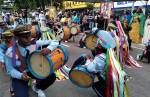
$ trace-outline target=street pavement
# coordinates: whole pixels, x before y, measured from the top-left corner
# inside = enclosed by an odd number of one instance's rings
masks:
[[[141,68],[134,69],[132,68],[126,68],[125,70],[130,77],[130,80],[128,81],[128,85],[130,97],[150,97],[150,64],[148,64],[147,65],[146,60],[138,63],[143,67]],[[97,97],[97,96],[94,91],[90,88],[80,88],[71,83],[70,79],[62,81],[57,81],[45,91],[47,97]],[[73,42],[63,43],[66,48],[68,49],[69,53],[69,59],[66,65],[71,66],[74,62],[80,55],[82,53],[90,53],[90,51],[84,48],[79,48],[78,45],[78,38]],[[0,97],[10,97],[9,94],[10,79],[8,78],[6,74],[4,74],[1,70],[0,73]],[[129,52],[135,59],[136,55],[136,54],[141,53],[144,46],[140,45],[133,44],[133,50]],[[36,95],[31,89],[30,91],[30,97],[37,97],[37,93]],[[139,48],[141,49],[138,49]]]

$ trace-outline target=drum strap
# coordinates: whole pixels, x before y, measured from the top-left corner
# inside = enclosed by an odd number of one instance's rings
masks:
[[[19,69],[22,73],[26,68],[26,63],[19,50],[17,46],[16,49],[16,53],[18,57],[18,58],[21,62],[21,64],[19,68]]]

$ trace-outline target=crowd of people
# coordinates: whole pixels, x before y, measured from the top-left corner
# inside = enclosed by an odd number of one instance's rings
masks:
[[[141,67],[137,64],[135,64],[135,60],[130,60],[132,59],[127,48],[132,49],[131,42],[138,43],[146,43],[150,42],[149,17],[146,18],[144,14],[140,8],[139,8],[131,13],[127,11],[122,17],[117,16],[113,14],[109,19],[105,17],[97,11],[95,12],[89,10],[82,12],[75,11],[71,12],[70,11],[64,12],[59,12],[56,17],[49,18],[49,13],[46,11],[33,11],[30,15],[30,19],[28,18],[28,14],[27,10],[22,10],[22,14],[12,13],[14,14],[7,13],[3,13],[0,23],[0,33],[1,37],[0,52],[0,67],[6,70],[11,79],[11,83],[10,88],[12,97],[29,97],[29,86],[28,84],[31,78],[32,80],[32,87],[33,91],[37,93],[39,97],[47,97],[43,91],[55,82],[56,78],[55,71],[44,79],[39,79],[34,77],[28,70],[26,61],[29,55],[34,51],[38,49],[38,47],[48,45],[44,48],[41,48],[39,52],[43,55],[51,54],[50,53],[61,44],[61,39],[57,39],[58,32],[62,31],[64,26],[70,27],[70,28],[78,25],[81,34],[81,38],[79,42],[79,47],[86,47],[85,39],[87,35],[95,35],[97,40],[93,43],[93,47],[91,50],[92,54],[83,56],[87,61],[83,64],[82,64],[84,68],[93,75],[98,76],[98,81],[93,84],[93,88],[99,97],[117,97],[114,95],[121,95],[118,97],[127,97],[128,93],[124,88],[126,88],[126,79],[125,81],[126,74],[123,69],[125,64],[136,67]],[[52,33],[57,37],[51,40],[47,39],[43,39],[43,31],[47,31],[47,29],[50,29]],[[148,62],[150,62],[149,58],[150,54],[149,48],[146,48],[146,51],[144,51],[144,55],[148,56]],[[37,25],[39,29],[35,31],[31,31],[32,27]],[[32,45],[35,45],[35,49],[33,51]],[[118,91],[114,93],[114,87]],[[115,84],[118,84],[117,81],[120,81],[118,86]],[[80,59],[75,62],[80,62]],[[75,33],[75,35],[71,35],[74,36],[79,33]],[[70,39],[68,37],[67,41]]]

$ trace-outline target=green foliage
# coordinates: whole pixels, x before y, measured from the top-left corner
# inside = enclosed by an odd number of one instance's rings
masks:
[[[2,5],[4,0],[0,0],[0,5]]]
[[[26,9],[27,8],[32,10],[33,9],[40,8],[41,9],[45,9],[45,6],[50,6],[51,4],[57,7],[62,8],[63,8],[63,1],[65,0],[15,0],[13,8],[15,9],[13,10]]]

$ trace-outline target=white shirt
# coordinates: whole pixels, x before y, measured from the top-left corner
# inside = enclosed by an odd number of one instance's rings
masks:
[[[89,72],[98,73],[98,72],[102,73],[104,70],[106,62],[106,56],[103,52],[102,54],[100,54],[96,56],[95,57],[93,60],[87,60],[85,64],[86,67]]]

